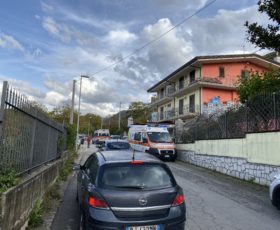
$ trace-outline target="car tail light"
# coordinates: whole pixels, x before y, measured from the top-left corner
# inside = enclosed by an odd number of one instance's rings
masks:
[[[178,194],[177,195],[174,200],[172,204],[172,206],[176,206],[181,205],[184,201],[184,195],[180,193]]]
[[[129,163],[137,165],[140,164],[144,164],[144,162],[142,161],[137,160],[133,160],[133,161]]]
[[[89,207],[90,206],[96,208],[105,209],[109,209],[109,207],[107,203],[103,199],[97,198],[93,196],[90,196],[88,200]]]

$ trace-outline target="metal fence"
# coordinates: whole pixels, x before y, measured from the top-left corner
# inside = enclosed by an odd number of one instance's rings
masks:
[[[3,84],[3,88],[0,109],[0,172],[2,173],[11,169],[16,170],[16,172],[20,174],[43,164],[51,161],[60,157],[62,152],[66,149],[67,132],[65,127],[49,118],[41,112],[24,96],[15,90],[5,81]]]
[[[280,131],[280,92],[276,93],[272,93],[260,94],[244,104],[237,107],[230,108],[226,111],[222,111],[211,114],[207,114],[205,113],[199,116],[194,119],[190,120],[180,127],[176,127],[176,140],[180,143],[191,143],[197,140],[222,139],[229,138],[244,138],[247,133],[252,133],[274,131]]]

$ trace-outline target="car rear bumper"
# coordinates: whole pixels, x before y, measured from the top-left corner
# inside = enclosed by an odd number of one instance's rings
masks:
[[[160,230],[185,230],[185,207],[180,207],[179,206],[170,208],[169,215],[166,217],[161,219],[145,221],[127,221],[116,218],[112,211],[108,210],[98,210],[91,207],[89,211],[89,215],[87,219],[89,229],[100,230],[125,230],[129,226],[139,226],[156,225],[160,225]]]

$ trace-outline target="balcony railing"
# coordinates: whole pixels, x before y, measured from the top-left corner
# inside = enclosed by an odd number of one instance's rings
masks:
[[[237,82],[237,78],[235,77],[216,78],[206,77],[201,77],[203,78],[196,79],[192,82],[187,81],[181,82],[178,84],[171,86],[168,87],[164,92],[165,93],[160,93],[159,96],[155,97],[153,97],[151,103],[156,103],[168,97],[171,97],[178,92],[182,91],[190,87],[194,84],[197,83],[201,83],[213,85],[222,85],[228,87],[236,87]]]
[[[172,120],[175,119],[186,116],[193,116],[199,114],[200,114],[201,106],[199,105],[186,105],[182,107],[180,107],[167,109],[167,110],[158,114],[158,121]]]

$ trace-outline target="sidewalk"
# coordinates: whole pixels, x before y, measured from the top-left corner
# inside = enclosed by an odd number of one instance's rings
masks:
[[[78,229],[79,223],[79,212],[78,206],[76,200],[76,173],[74,172],[69,175],[69,176],[67,181],[60,183],[60,187],[61,199],[57,201],[53,201],[52,208],[49,212],[44,215],[44,224],[36,229],[41,230],[45,230],[49,229],[58,230],[65,229],[70,230],[74,229],[74,230]],[[78,157],[75,162],[81,164],[85,162],[88,156],[97,150],[95,145],[91,145],[88,149],[86,144],[81,145],[78,151]]]

